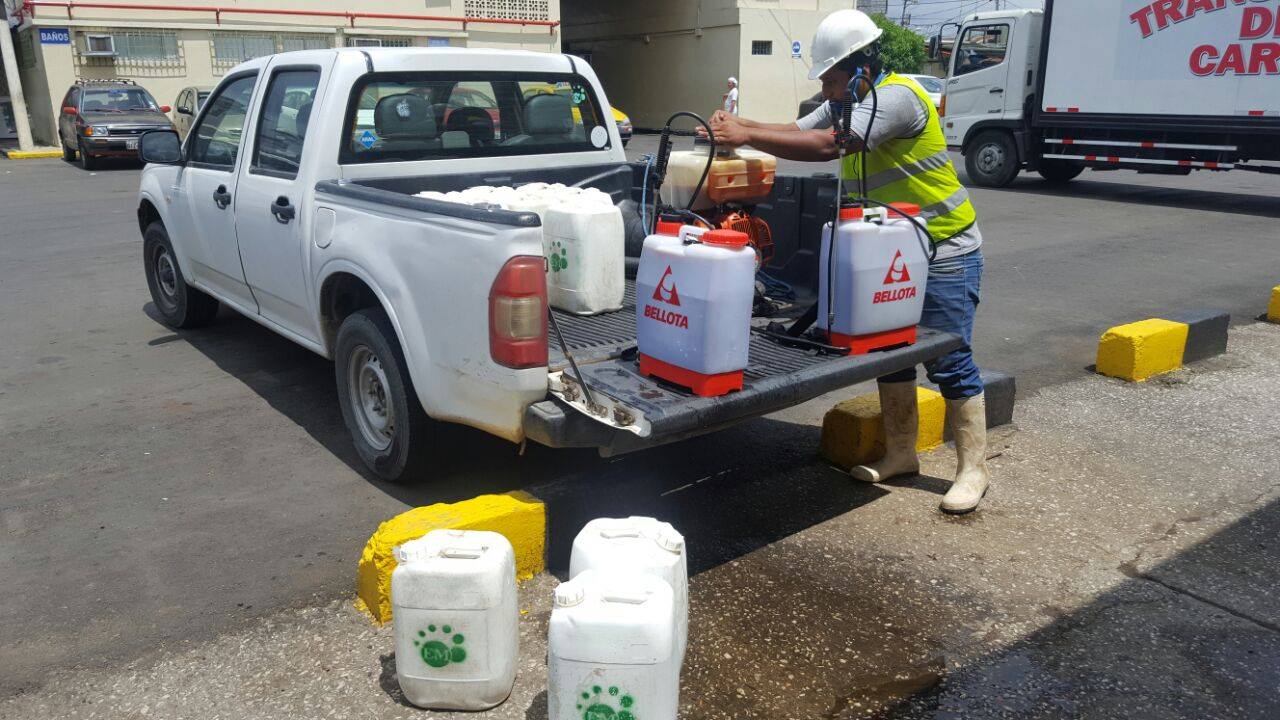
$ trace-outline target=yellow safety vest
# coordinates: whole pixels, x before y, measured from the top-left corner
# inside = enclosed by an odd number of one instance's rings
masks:
[[[880,202],[906,202],[918,205],[934,242],[942,242],[964,232],[976,223],[976,214],[967,192],[959,180],[948,153],[938,114],[931,100],[920,85],[910,78],[889,74],[876,87],[900,85],[911,89],[927,108],[928,122],[923,131],[914,137],[892,139],[867,152],[867,197]],[[844,180],[856,182],[861,176],[861,153],[851,153],[844,158],[842,172]]]

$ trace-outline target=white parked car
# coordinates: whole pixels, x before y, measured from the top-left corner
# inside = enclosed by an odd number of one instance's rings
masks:
[[[903,76],[913,79],[922,86],[934,104],[935,108],[940,107],[945,87],[945,80],[934,76],[915,74],[904,74]]]
[[[588,318],[554,312],[565,339],[549,341],[546,265],[539,215],[418,197],[423,192],[542,182],[600,189],[619,203],[640,196],[605,95],[590,65],[570,55],[452,48],[350,48],[287,53],[252,60],[231,70],[212,93],[183,144],[173,132],[150,132],[140,140],[144,161],[138,208],[146,277],[155,306],[167,324],[180,329],[211,322],[221,304],[334,361],[340,408],[359,454],[374,474],[391,481],[429,475],[439,420],[465,424],[518,443],[529,439],[553,447],[592,447],[604,454],[621,453],[705,433],[936,357],[960,343],[955,337],[926,331],[916,345],[871,356],[834,357],[753,338],[745,388],[722,398],[703,398],[641,376],[635,366],[635,299],[622,310]],[[476,111],[452,100],[457,93],[484,93],[497,107]],[[525,93],[548,84],[566,92]]]

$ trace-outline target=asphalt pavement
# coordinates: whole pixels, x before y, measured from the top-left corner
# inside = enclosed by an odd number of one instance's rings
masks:
[[[0,574],[11,589],[0,601],[0,693],[26,695],[40,692],[52,670],[76,667],[99,673],[197,650],[220,637],[254,632],[262,620],[350,596],[358,552],[376,524],[408,507],[532,485],[552,489],[571,518],[634,498],[636,504],[709,475],[719,478],[694,494],[665,496],[662,507],[698,540],[694,571],[724,575],[741,559],[826,521],[858,525],[857,509],[879,497],[849,490],[814,458],[816,423],[831,397],[718,434],[634,456],[603,460],[588,452],[556,452],[535,448],[519,458],[514,447],[469,431],[458,433],[460,464],[439,484],[391,487],[367,478],[351,448],[337,408],[331,364],[242,318],[225,313],[211,329],[174,333],[155,320],[144,282],[135,207],[137,167],[119,165],[90,174],[57,160],[0,162],[0,444]],[[1025,399],[1052,392],[1086,375],[1100,330],[1184,306],[1226,308],[1238,323],[1259,314],[1277,277],[1275,220],[1280,216],[1280,181],[1241,173],[1186,178],[1089,172],[1067,188],[1050,189],[1032,175],[1003,190],[973,189],[988,260],[975,346],[981,364],[1016,375]],[[932,516],[930,503],[918,502],[878,521]],[[566,540],[552,537],[553,565]],[[649,138],[636,138],[631,151],[642,152]],[[1052,420],[1051,405],[1034,420]]]

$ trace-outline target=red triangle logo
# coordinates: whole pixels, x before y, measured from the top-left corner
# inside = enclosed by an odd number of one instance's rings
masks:
[[[669,289],[666,287],[668,278],[672,276],[672,269],[669,264],[653,293],[653,299],[662,302],[675,306],[681,305],[676,287],[672,278]]]
[[[897,283],[908,282],[911,280],[906,261],[899,249],[896,254],[887,273],[883,284],[888,285]]]

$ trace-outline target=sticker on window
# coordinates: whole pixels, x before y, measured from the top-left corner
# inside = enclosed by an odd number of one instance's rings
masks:
[[[597,126],[590,132],[590,141],[595,148],[604,148],[608,142],[608,131],[602,126]]]
[[[359,141],[361,145],[367,149],[371,149],[375,144],[377,140],[377,136],[370,130],[365,130],[361,135]]]
[[[572,88],[572,100],[575,105],[580,105],[585,101],[587,96],[584,88],[579,85],[574,85]]]

